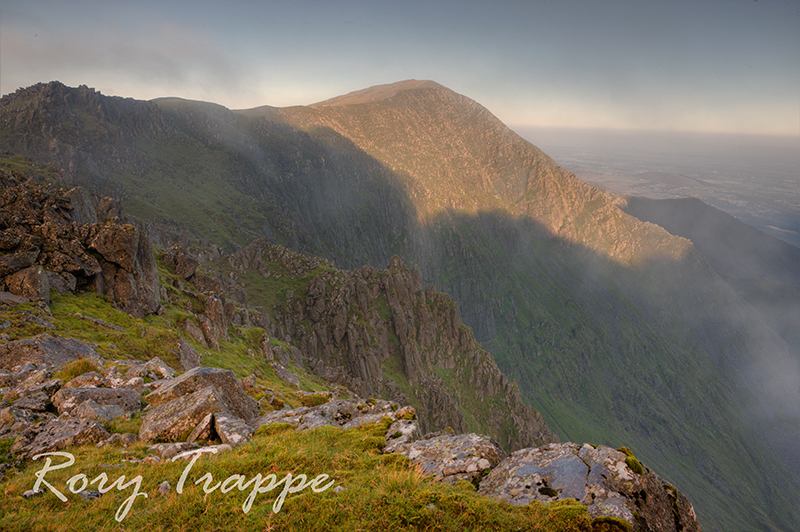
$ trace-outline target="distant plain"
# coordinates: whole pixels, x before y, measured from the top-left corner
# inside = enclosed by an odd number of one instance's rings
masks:
[[[710,134],[706,133],[622,131],[546,128],[513,128],[523,137],[547,153],[561,166],[571,171],[581,180],[621,194],[640,196],[656,199],[694,197],[733,216],[738,219],[794,246],[800,247],[800,137]]]

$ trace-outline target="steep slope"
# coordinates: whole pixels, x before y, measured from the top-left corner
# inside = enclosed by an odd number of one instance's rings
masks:
[[[169,100],[145,103],[103,97],[86,88],[70,89],[54,83],[23,90],[2,99],[0,145],[64,167],[66,179],[90,183],[118,195],[132,214],[158,220],[150,233],[186,239],[193,232],[230,249],[260,236],[334,260],[338,266],[386,265],[395,253],[409,264],[419,264],[421,275],[454,297],[463,320],[519,385],[524,397],[564,439],[612,444],[631,443],[637,454],[695,499],[702,526],[712,529],[762,528],[792,530],[800,525],[788,486],[797,486],[797,370],[786,346],[698,255],[690,242],[620,211],[625,199],[584,184],[511,131],[477,103],[430,82],[407,82],[368,90],[308,107],[278,109],[269,107],[233,112],[206,103]]]
[[[639,219],[657,224],[673,234],[689,239],[715,269],[737,292],[746,301],[758,310],[768,323],[796,352],[800,352],[800,331],[796,328],[800,318],[800,250],[776,238],[766,234],[697,199],[691,198],[657,200],[629,196],[624,210]]]

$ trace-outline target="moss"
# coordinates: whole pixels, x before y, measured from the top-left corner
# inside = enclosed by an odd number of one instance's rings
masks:
[[[120,416],[109,421],[103,424],[107,431],[112,434],[117,433],[129,433],[138,434],[140,428],[142,424],[142,414],[140,413],[133,416],[129,419],[123,416]]]
[[[617,449],[617,450],[627,455],[628,456],[633,456],[633,454],[631,450],[626,446],[623,446]]]
[[[557,497],[558,495],[558,491],[552,488],[547,486],[542,487],[537,490],[541,494],[550,497]]]
[[[623,519],[610,516],[602,516],[593,519],[591,523],[591,532],[631,532],[631,527],[630,523]]]
[[[560,532],[574,532],[591,530],[591,518],[589,517],[587,507],[581,504],[576,499],[562,499],[548,504],[548,510],[546,530]]]
[[[0,463],[7,463],[12,460],[12,456],[10,452],[10,449],[14,442],[15,438],[7,438],[3,439],[0,439]]]
[[[312,407],[320,405],[329,402],[330,398],[325,395],[321,394],[306,394],[299,397],[303,406],[308,407]]]
[[[635,473],[640,475],[644,474],[643,466],[641,464],[634,456],[631,455],[626,457],[625,462],[628,467]]]

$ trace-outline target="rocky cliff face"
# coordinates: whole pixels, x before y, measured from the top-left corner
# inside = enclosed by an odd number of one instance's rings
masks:
[[[0,176],[0,228],[3,232],[0,238],[0,287],[18,296],[48,301],[50,288],[62,293],[70,293],[88,287],[111,297],[123,310],[139,317],[156,312],[159,305],[159,285],[157,269],[148,237],[133,225],[120,223],[115,215],[119,209],[111,198],[98,198],[77,187],[66,191],[47,184],[35,184],[16,174],[3,172]]]
[[[310,258],[264,241],[256,241],[244,249],[220,260],[229,274],[220,276],[219,289],[235,294],[239,286],[223,279],[238,279],[254,300],[258,289],[275,290],[278,295],[269,329],[277,338],[298,347],[304,363],[316,374],[330,381],[343,384],[363,396],[378,396],[413,405],[418,409],[422,430],[431,431],[452,427],[455,431],[479,430],[493,435],[507,448],[514,449],[558,440],[538,413],[523,403],[519,389],[504,376],[490,355],[481,349],[469,328],[462,324],[455,303],[431,284],[424,288],[419,268],[410,269],[395,256],[385,271],[367,266],[355,271],[337,270],[326,260]]]

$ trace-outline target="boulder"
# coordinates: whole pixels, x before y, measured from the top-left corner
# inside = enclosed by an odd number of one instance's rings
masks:
[[[140,394],[134,390],[122,388],[61,388],[52,398],[53,404],[57,409],[59,413],[70,412],[80,405],[84,401],[91,400],[100,405],[116,405],[122,408],[126,412],[137,412],[142,409]]]
[[[41,265],[36,265],[20,270],[13,274],[6,277],[5,281],[8,291],[16,295],[28,298],[32,300],[40,300],[49,304],[50,301],[49,294],[50,287],[48,275]]]
[[[271,365],[277,376],[282,380],[289,384],[293,385],[299,389],[300,385],[299,379],[294,373],[287,369],[278,362],[273,362]]]
[[[96,403],[94,400],[90,399],[80,403],[77,407],[73,409],[71,413],[73,417],[84,419],[88,419],[105,422],[125,414],[125,410],[121,406],[114,404],[109,404],[105,405]]]
[[[73,378],[64,385],[64,388],[80,388],[99,387],[106,386],[108,383],[103,375],[97,372],[91,371]]]
[[[185,319],[181,326],[183,330],[189,334],[194,340],[204,347],[208,348],[209,346],[206,341],[205,337],[201,328],[197,325],[190,319]]]
[[[183,452],[195,449],[200,448],[200,445],[195,443],[180,442],[178,443],[161,443],[148,446],[148,451],[155,454],[164,460],[168,460]]]
[[[100,361],[100,357],[87,343],[71,338],[60,338],[42,334],[32,338],[13,341],[0,346],[0,368],[12,369],[19,365],[29,362],[39,365],[46,364],[60,368],[68,363],[81,358],[89,358]]]
[[[89,241],[89,247],[99,253],[107,261],[114,263],[130,273],[134,270],[134,263],[138,252],[139,242],[139,232],[133,225],[127,224],[122,225],[110,224],[104,224],[100,228],[96,235]]]
[[[48,421],[56,417],[48,412],[39,412],[14,406],[11,406],[0,409],[0,438],[12,437],[21,433],[28,429],[33,425],[42,421]]]
[[[186,440],[192,432],[203,420],[207,415],[216,412],[226,412],[225,404],[221,395],[214,386],[210,385],[201,390],[181,396],[175,399],[160,404],[148,412],[144,417],[139,433],[140,439],[146,441],[166,441],[173,442]]]
[[[223,301],[213,295],[206,300],[203,314],[209,321],[213,329],[213,333],[217,342],[222,339],[229,340],[227,329],[228,324]]]
[[[33,425],[17,437],[10,449],[13,454],[29,458],[41,453],[57,451],[89,443],[97,443],[110,437],[109,433],[98,423],[91,420],[67,417],[54,419],[46,422]]]
[[[0,277],[4,277],[15,273],[19,271],[33,266],[40,253],[37,249],[34,251],[21,252],[6,254],[0,256]],[[20,241],[17,237],[17,243]]]
[[[47,405],[51,398],[44,392],[37,392],[21,398],[14,402],[13,405],[18,408],[40,412],[45,412]]]
[[[418,437],[418,425],[416,420],[398,419],[388,429],[386,435],[386,445],[384,449],[384,453],[391,453],[398,452],[407,446]]]
[[[90,241],[89,247],[99,252],[105,260],[102,265],[102,275],[106,293],[114,299],[123,310],[137,317],[155,313],[160,304],[160,293],[157,269],[151,246],[145,234],[129,224],[120,225],[104,224]]]
[[[239,381],[233,372],[216,368],[198,367],[190,370],[166,383],[148,395],[147,400],[150,405],[156,407],[190,393],[196,392],[209,386],[214,387],[218,392],[226,411],[247,421],[255,419],[258,414],[258,403],[244,392]]]
[[[609,516],[623,519],[630,523],[633,530],[686,531],[700,531],[693,508],[683,495],[652,472],[643,468],[622,452],[602,446],[596,448],[588,444],[561,443],[549,444],[539,448],[522,449],[511,454],[481,482],[478,492],[517,505],[524,505],[534,500],[548,502],[572,497],[587,506],[591,517]],[[635,473],[631,465],[640,471]]]
[[[196,351],[192,345],[181,338],[178,338],[178,346],[180,354],[181,371],[186,371],[201,366],[202,356]],[[186,323],[189,323],[188,319]]]
[[[154,357],[144,364],[144,369],[155,374],[158,378],[165,379],[172,379],[177,372],[169,366],[158,357]]]
[[[223,413],[218,412],[213,414],[214,422],[214,428],[221,441],[225,444],[236,445],[249,441],[254,433],[254,429],[247,425],[242,419]]]
[[[499,464],[507,455],[502,448],[491,438],[475,434],[445,434],[418,441],[412,443],[400,453],[406,456],[425,473],[433,476],[438,480],[452,483],[462,480],[473,482],[480,478],[487,472]]]

